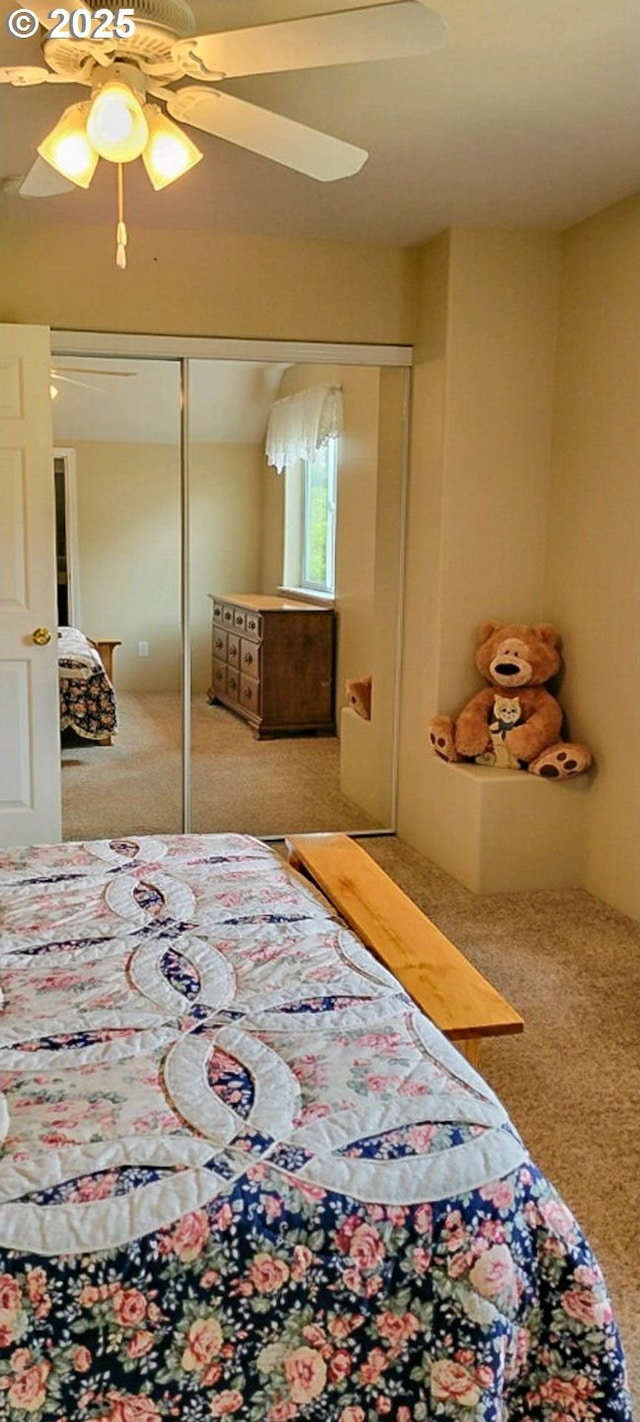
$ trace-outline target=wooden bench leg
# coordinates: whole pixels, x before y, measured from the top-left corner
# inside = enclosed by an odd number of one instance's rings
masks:
[[[480,1063],[482,1039],[478,1037],[465,1039],[455,1043],[462,1054],[474,1069],[480,1070]]]

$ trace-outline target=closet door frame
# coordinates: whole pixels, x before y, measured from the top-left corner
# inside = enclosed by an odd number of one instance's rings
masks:
[[[353,344],[174,336],[64,330],[51,330],[51,356],[107,358],[173,360],[178,361],[180,374],[180,497],[181,519],[180,540],[181,562],[180,615],[182,651],[181,722],[181,770],[182,834],[191,830],[191,672],[190,639],[190,505],[189,360],[260,361],[293,364],[335,364],[404,369],[403,447],[401,489],[398,611],[396,633],[397,658],[394,693],[391,822],[389,828],[357,833],[395,833],[397,813],[398,743],[403,611],[403,575],[405,559],[410,385],[410,370],[413,358],[413,347],[401,345]]]

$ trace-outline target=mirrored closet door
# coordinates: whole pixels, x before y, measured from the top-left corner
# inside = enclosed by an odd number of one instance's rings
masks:
[[[86,337],[79,335],[80,354],[69,337],[53,360],[59,394],[54,400],[62,625],[68,624],[96,644],[116,702],[117,730],[97,737],[70,725],[62,736],[63,832],[65,839],[161,833],[237,831],[268,837],[321,829],[376,833],[393,827],[408,370],[399,359],[380,365],[354,363],[353,355],[332,347],[332,361],[305,358],[305,348],[283,348],[282,358],[150,358],[143,338],[96,337],[89,356]],[[70,695],[80,705],[80,673]],[[131,355],[114,356],[119,341]]]
[[[290,362],[254,363],[193,360],[189,372],[190,443],[189,460],[191,547],[190,608],[192,693],[191,706],[191,826],[198,832],[233,830],[269,837],[307,831],[373,831],[392,826],[395,700],[398,638],[405,372],[368,366]]]
[[[130,833],[180,832],[182,823],[181,730],[180,505],[180,365],[175,361],[54,357],[52,379],[56,487],[63,834],[65,839],[126,837]]]

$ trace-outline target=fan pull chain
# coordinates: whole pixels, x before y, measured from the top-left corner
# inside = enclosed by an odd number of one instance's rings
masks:
[[[116,267],[122,270],[126,269],[127,263],[126,249],[127,243],[127,231],[124,217],[123,164],[118,162],[117,167],[118,201],[118,216],[116,238],[117,245],[116,250]]]

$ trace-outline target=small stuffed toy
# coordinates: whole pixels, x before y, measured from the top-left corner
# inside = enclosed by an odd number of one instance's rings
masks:
[[[435,716],[429,726],[429,736],[434,752],[449,762],[470,761],[480,764],[522,769],[549,779],[568,778],[588,769],[591,763],[591,752],[583,745],[559,740],[563,716],[560,705],[544,686],[560,669],[560,636],[552,626],[543,624],[536,627],[489,622],[480,629],[480,642],[475,659],[477,667],[489,685],[475,695],[454,720],[444,715]]]
[[[371,720],[372,677],[368,675],[360,680],[346,681],[346,702],[364,719]]]

